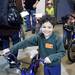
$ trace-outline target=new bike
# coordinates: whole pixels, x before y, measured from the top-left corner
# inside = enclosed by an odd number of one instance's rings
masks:
[[[31,63],[25,62],[21,60],[19,60],[13,55],[15,54],[13,54],[9,52],[10,53],[8,53],[4,55],[2,55],[0,54],[2,56],[7,60],[8,60],[9,65],[10,64],[14,63],[12,64],[14,64],[13,67],[16,68],[17,74],[20,75],[35,75],[39,66],[39,64],[40,60],[42,61],[44,60],[39,59],[38,60],[38,55],[35,55],[32,59]],[[29,64],[29,67],[28,68],[24,66],[23,68],[20,67],[21,63],[28,64]],[[11,57],[15,60],[11,60],[11,62],[9,62],[9,61],[11,58],[9,57]]]
[[[71,62],[75,62],[75,24],[71,25],[67,25],[65,26],[66,30],[70,31],[69,35],[70,34],[68,37],[70,37],[69,41],[68,39],[66,39],[67,43],[67,54],[68,58]],[[66,45],[66,42],[65,43]]]

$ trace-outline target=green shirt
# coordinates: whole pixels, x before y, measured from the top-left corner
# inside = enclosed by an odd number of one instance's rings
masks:
[[[51,16],[54,16],[54,8],[53,7],[51,8],[46,8],[46,13]]]
[[[65,54],[65,51],[63,43],[60,37],[55,33],[54,33],[47,39],[46,39],[42,36],[39,34],[35,35],[28,39],[26,39],[18,43],[11,48],[10,49],[11,51],[15,51],[19,49],[25,48],[29,46],[39,46],[39,53],[41,58],[44,59],[45,57],[49,57],[52,63],[49,65],[52,65],[60,63],[61,59]]]

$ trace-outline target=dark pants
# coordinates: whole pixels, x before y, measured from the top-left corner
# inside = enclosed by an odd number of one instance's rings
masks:
[[[51,67],[47,65],[44,66],[44,75],[61,75],[61,65],[59,63],[58,65],[52,66]]]
[[[25,17],[26,21],[27,30],[30,30],[33,29],[31,30],[35,29],[36,24],[36,20],[35,16],[36,10],[35,9],[33,10],[28,9],[27,12],[28,10],[29,15],[28,15]]]
[[[11,38],[13,45],[19,42],[20,40],[19,36],[19,32],[17,31],[15,32],[11,32],[9,36],[3,36],[2,39],[2,41],[3,49],[11,47],[10,46],[10,44],[9,37]],[[17,50],[15,53],[14,51],[14,55],[17,56],[18,52]]]

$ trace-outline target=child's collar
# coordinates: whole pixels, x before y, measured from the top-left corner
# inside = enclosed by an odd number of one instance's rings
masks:
[[[53,35],[51,34],[49,36],[45,36],[44,35],[45,39],[47,39]]]

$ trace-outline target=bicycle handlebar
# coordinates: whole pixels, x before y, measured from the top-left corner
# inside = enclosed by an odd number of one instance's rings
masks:
[[[9,52],[4,55],[2,50],[1,52],[0,50],[0,56],[4,56],[8,61],[8,58],[12,59],[8,56],[11,55],[14,59],[16,66],[18,62],[19,63],[23,63],[28,64],[35,63],[36,60],[36,62],[42,62],[44,65],[44,59],[39,58],[35,59],[35,61],[33,61],[29,62],[20,60],[18,60],[16,56],[10,52]]]
[[[75,25],[65,25],[63,26],[65,30],[73,32],[75,32]]]
[[[25,63],[26,64],[30,64],[30,63],[26,61],[18,60],[17,58],[13,53],[9,52],[5,54],[3,54],[3,51],[0,51],[0,56],[4,56],[5,59],[6,57],[7,61],[9,57],[11,59],[9,56],[13,57],[15,62]]]

